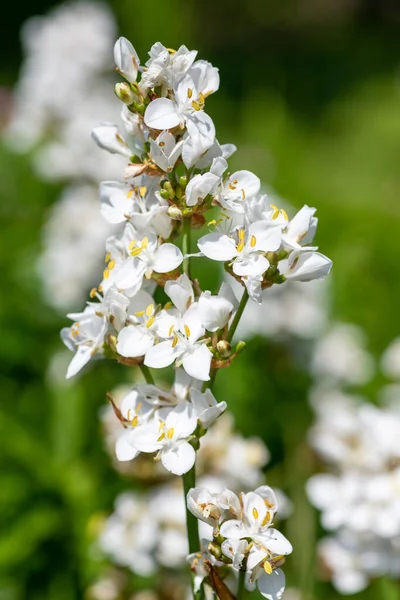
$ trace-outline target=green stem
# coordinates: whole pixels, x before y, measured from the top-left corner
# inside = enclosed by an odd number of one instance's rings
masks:
[[[146,365],[142,364],[141,363],[140,368],[141,369],[144,379],[145,379],[147,384],[149,384],[154,385],[155,383],[154,379],[149,369]]]
[[[229,329],[226,339],[230,344],[232,340],[245,308],[249,297],[247,289],[245,289],[238,308],[233,321]]]
[[[189,471],[182,476],[184,492],[184,499],[186,512],[187,532],[189,549],[189,553],[192,554],[200,551],[200,542],[198,530],[198,523],[197,518],[187,509],[187,495],[190,489],[195,487],[196,482],[195,465]],[[195,593],[194,590],[194,578],[192,575],[192,591],[194,600],[201,600],[204,598],[203,587]]]
[[[249,297],[247,290],[245,289],[238,308],[233,321],[230,327],[226,336],[226,339],[230,344],[232,340],[245,308]],[[210,380],[205,382],[202,389],[203,393],[204,393],[206,389],[212,389],[219,369],[211,369]]]
[[[239,569],[238,586],[236,600],[242,600],[245,587],[245,583],[246,569],[241,569],[240,571]]]
[[[189,546],[189,553],[193,553],[198,552],[200,548],[200,544],[198,530],[198,522],[196,517],[188,510],[187,505],[186,498],[188,493],[190,489],[195,487],[196,482],[195,469],[195,464],[189,471],[182,476],[183,482],[184,492],[184,496],[186,511],[187,530]]]
[[[185,255],[190,253],[191,241],[191,218],[183,218],[183,230],[182,251],[184,255]],[[190,259],[186,257],[183,261],[183,271],[190,279]]]

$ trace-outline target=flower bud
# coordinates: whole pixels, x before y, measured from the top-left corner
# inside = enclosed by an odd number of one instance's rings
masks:
[[[217,344],[217,349],[220,354],[223,358],[227,358],[231,353],[231,346],[227,340],[220,340]]]
[[[167,190],[163,189],[161,189],[160,192],[161,197],[165,200],[168,200],[169,198],[169,194]]]
[[[181,221],[182,219],[182,211],[177,207],[173,205],[174,206],[170,206],[167,210],[167,214],[170,218],[174,220]]]
[[[184,190],[186,188],[187,184],[187,177],[188,176],[184,175],[179,178],[179,183],[180,187]]]
[[[220,558],[222,554],[221,547],[216,544],[212,542],[210,542],[208,546],[208,550],[215,558],[220,559]]]
[[[175,191],[170,182],[171,181],[166,181],[163,186],[164,190],[165,190],[168,192],[170,200],[174,199],[175,195]]]
[[[244,350],[247,346],[246,342],[244,341],[239,341],[236,345],[235,351],[237,355],[238,354]]]
[[[178,200],[182,199],[183,195],[183,190],[179,187],[177,187],[175,191],[175,195]]]
[[[128,105],[132,104],[135,100],[136,98],[128,83],[124,82],[122,83],[117,83],[115,86],[114,90],[117,97],[123,102]]]

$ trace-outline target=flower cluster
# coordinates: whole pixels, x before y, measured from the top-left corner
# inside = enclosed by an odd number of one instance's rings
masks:
[[[229,579],[233,580],[233,587],[240,572],[245,578],[246,589],[252,590],[256,586],[263,596],[270,599],[278,600],[282,597],[285,586],[285,575],[279,567],[284,563],[286,555],[291,554],[292,546],[284,536],[273,527],[273,521],[278,510],[278,502],[275,494],[269,486],[261,486],[253,492],[237,494],[226,488],[222,493],[211,493],[205,488],[192,488],[187,495],[187,504],[190,511],[200,520],[213,528],[213,538],[211,542],[204,539],[202,551],[188,556],[188,560],[195,577],[195,590],[199,589],[204,579],[219,577],[222,585],[228,587],[232,584]],[[230,567],[227,575],[221,575]]]
[[[223,286],[217,297],[194,287],[186,274],[180,275],[180,267],[184,262],[184,271],[188,272],[189,248],[184,248],[185,255],[173,242],[183,230],[186,247],[190,237],[187,233],[205,223],[204,212],[218,206],[221,216],[208,224],[227,231],[208,233],[198,241],[200,256],[225,263],[226,270],[243,284],[252,298],[259,301],[262,289],[289,279],[305,281],[322,277],[329,272],[332,262],[310,246],[317,224],[313,209],[306,206],[290,221],[284,210],[269,206],[267,197],[259,194],[260,182],[255,175],[247,171],[228,174],[226,158],[234,149],[218,144],[212,119],[204,112],[205,100],[220,85],[217,70],[205,61],[195,61],[196,54],[182,47],[175,53],[155,43],[145,67],[140,67],[136,51],[126,39],[119,38],[114,53],[118,71],[127,79],[116,87],[116,93],[123,102],[122,116],[126,130],[126,140],[115,125],[103,124],[93,129],[93,137],[101,147],[129,158],[124,183],[113,181],[103,182],[100,187],[101,212],[112,223],[126,223],[122,233],[107,240],[106,268],[99,286],[90,293],[93,299],[82,313],[69,315],[76,323],[62,334],[66,345],[77,352],[68,373],[71,377],[96,354],[101,354],[106,347],[117,356],[132,359],[142,358],[147,366],[161,368],[171,364],[182,365],[189,375],[204,381],[208,381],[212,358],[214,369],[232,359],[226,328],[237,304],[229,286]],[[173,303],[157,304],[151,294],[155,284],[162,285]]]
[[[154,385],[137,386],[122,398],[120,408],[116,408],[116,414],[125,428],[116,440],[116,456],[121,461],[128,461],[137,457],[140,453],[154,453],[168,471],[181,476],[193,467],[195,460],[195,450],[198,446],[198,440],[226,408],[226,402],[217,402],[209,388],[203,394],[198,388],[199,381],[192,382],[184,373],[178,370],[176,381],[171,392],[167,392]]]
[[[399,510],[400,456],[398,441],[400,434],[399,389],[392,384],[383,388],[382,399],[392,399],[378,407],[364,400],[359,396],[348,395],[337,389],[316,388],[313,393],[312,402],[317,414],[317,420],[310,432],[310,443],[328,466],[330,472],[315,475],[308,481],[307,489],[310,500],[322,512],[321,521],[324,528],[332,532],[331,536],[322,539],[319,545],[320,554],[326,571],[330,573],[334,585],[342,593],[355,593],[365,588],[371,578],[382,576],[398,576],[400,565],[400,514]]]
[[[82,312],[68,315],[74,323],[62,331],[62,340],[75,353],[66,376],[73,377],[94,357],[107,357],[129,366],[138,364],[147,383],[131,389],[118,404],[108,397],[123,428],[116,441],[116,456],[122,462],[134,460],[139,454],[152,454],[171,474],[182,475],[186,491],[193,485],[196,453],[209,427],[226,408],[226,402],[217,402],[210,390],[218,370],[229,366],[245,346],[244,342],[231,343],[249,297],[260,304],[263,291],[288,280],[307,281],[323,278],[331,270],[331,261],[311,245],[317,225],[314,208],[304,206],[292,219],[262,192],[259,178],[248,170],[229,172],[227,160],[236,149],[232,144],[220,145],[211,117],[205,111],[206,100],[219,86],[218,70],[182,45],[177,52],[155,43],[144,66],[129,40],[121,37],[113,47],[117,71],[125,80],[115,85],[115,94],[122,103],[123,134],[114,123],[104,122],[93,129],[92,136],[100,147],[126,160],[124,181],[102,181],[99,192],[101,213],[107,222],[121,229],[106,240],[105,266],[102,279],[90,292],[90,300]],[[190,556],[197,589],[208,583],[215,589],[230,584],[220,567],[225,566],[239,583],[257,587],[266,598],[281,599],[285,582],[280,566],[292,549],[290,543],[272,526],[278,507],[276,494],[265,485],[250,493],[193,488],[188,495],[188,533],[190,549],[199,545],[195,516],[212,528],[211,536],[199,557]],[[145,557],[155,551],[146,543],[153,537],[154,519],[146,518],[144,524],[135,519],[143,510],[132,497],[116,510],[117,525],[106,532],[102,542],[121,564],[130,564],[125,544],[118,545],[118,538],[125,533],[118,515],[129,505],[134,516],[127,543],[138,537],[138,551],[145,562],[142,571],[153,566]],[[223,283],[218,292],[205,289],[191,275],[190,261],[194,258],[219,262],[244,290],[239,303],[229,283]],[[177,379],[168,391],[155,384],[151,370],[174,365]],[[197,242],[198,252],[191,248],[191,232],[207,224],[209,229]],[[257,465],[248,476],[257,480]]]

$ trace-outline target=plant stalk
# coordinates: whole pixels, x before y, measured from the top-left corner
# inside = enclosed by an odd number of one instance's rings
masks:
[[[146,365],[142,364],[141,363],[140,367],[142,374],[147,384],[149,384],[154,385],[155,383],[154,379],[151,373],[149,368]]]
[[[183,227],[182,250],[183,255],[189,254],[191,246],[191,218],[184,218],[182,223]],[[183,263],[183,272],[191,279],[190,272],[190,258],[184,258]]]
[[[249,293],[248,295],[247,289],[245,289],[242,296],[240,303],[234,318],[228,332],[226,339],[230,344],[235,333],[249,298]]]

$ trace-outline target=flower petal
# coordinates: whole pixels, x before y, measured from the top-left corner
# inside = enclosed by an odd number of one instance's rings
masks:
[[[194,449],[188,442],[184,442],[167,451],[163,452],[161,456],[161,462],[168,471],[176,475],[181,475],[189,471],[194,464],[196,454]]]
[[[170,100],[166,98],[159,98],[152,101],[147,108],[144,115],[144,123],[150,128],[160,130],[170,129],[179,125],[181,121],[179,114],[178,114],[176,105]]]
[[[131,460],[135,458],[139,455],[140,451],[133,447],[130,443],[131,434],[131,430],[126,429],[118,437],[116,443],[115,449],[117,458],[120,461],[127,461]]]
[[[205,344],[201,344],[194,352],[184,355],[182,364],[186,372],[193,377],[202,381],[207,381],[211,378],[209,377],[212,354]]]
[[[205,256],[210,259],[224,262],[230,260],[236,256],[237,254],[235,241],[226,235],[221,233],[212,233],[201,237],[198,241],[198,247]]]
[[[274,570],[269,576],[264,570],[261,574],[257,581],[257,586],[259,591],[263,597],[267,598],[267,600],[281,600],[285,589],[286,582],[284,572],[280,569]]]
[[[173,244],[169,243],[163,243],[157,250],[155,254],[154,270],[159,273],[166,273],[172,271],[178,267],[183,261],[183,257],[182,253],[178,247]]]

